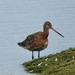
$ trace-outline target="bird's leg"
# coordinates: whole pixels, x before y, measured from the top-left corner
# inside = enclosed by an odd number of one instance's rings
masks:
[[[38,51],[38,58],[40,58],[40,51]]]
[[[34,51],[32,51],[32,59],[34,59]]]

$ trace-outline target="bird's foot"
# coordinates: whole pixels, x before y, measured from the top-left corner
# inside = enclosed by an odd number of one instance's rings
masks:
[[[38,54],[38,58],[40,58],[39,52]]]
[[[32,61],[34,58],[34,56],[32,56]]]

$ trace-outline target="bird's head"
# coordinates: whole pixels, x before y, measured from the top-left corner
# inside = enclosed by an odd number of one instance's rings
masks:
[[[44,29],[51,29],[52,28],[52,24],[48,21],[47,20],[44,24]]]
[[[51,29],[58,34],[64,38],[64,36],[58,32],[58,31],[53,28],[51,23],[48,21],[47,20],[44,24],[44,29]]]

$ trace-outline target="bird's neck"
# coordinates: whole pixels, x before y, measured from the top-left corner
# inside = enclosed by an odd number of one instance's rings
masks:
[[[45,37],[47,38],[49,34],[49,29],[44,28],[46,29],[43,30],[44,36]]]

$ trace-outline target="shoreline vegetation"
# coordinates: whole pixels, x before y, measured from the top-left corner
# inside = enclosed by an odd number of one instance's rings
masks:
[[[35,73],[37,75],[75,75],[75,47],[73,48],[69,48],[65,50],[60,52],[61,53],[51,54],[47,55],[49,56],[44,56],[38,59],[30,60],[32,61],[25,62],[22,64],[25,68],[26,71],[31,73]]]

